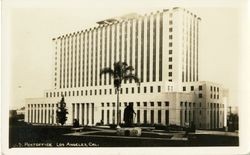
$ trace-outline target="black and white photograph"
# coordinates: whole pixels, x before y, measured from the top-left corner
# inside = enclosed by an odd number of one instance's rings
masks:
[[[243,32],[248,20],[247,15],[247,1],[228,0],[228,3],[224,1],[154,1],[146,0],[133,1],[111,0],[54,1],[4,0],[2,4],[2,90],[2,123],[4,132],[2,132],[3,154],[11,154],[16,151],[29,149],[36,150],[57,149],[61,148],[87,150],[91,153],[98,148],[113,150],[112,154],[122,154],[122,150],[143,149],[162,149],[159,153],[164,154],[168,153],[167,149],[182,149],[179,153],[185,153],[184,149],[194,149],[196,153],[204,153],[202,148],[209,149],[216,153],[215,147],[221,153],[220,148],[230,154],[249,153],[249,148],[245,142],[249,135],[249,120],[246,112],[249,108],[249,101],[242,98],[247,96],[247,75],[245,62],[247,57],[243,51],[245,46],[247,31]],[[239,152],[244,147],[244,152]]]

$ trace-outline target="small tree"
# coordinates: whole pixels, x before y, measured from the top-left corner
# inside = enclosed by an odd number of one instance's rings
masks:
[[[66,108],[66,104],[64,100],[64,96],[62,96],[62,98],[59,104],[59,106],[56,113],[57,113],[57,119],[59,123],[63,126],[67,120],[67,116],[65,116],[69,113],[68,112]]]

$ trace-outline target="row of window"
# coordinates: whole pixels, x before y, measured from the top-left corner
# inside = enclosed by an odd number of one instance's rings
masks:
[[[194,103],[190,102],[180,102],[180,106],[183,107],[191,107],[191,106],[195,107],[196,105],[195,101]],[[200,106],[201,108],[201,104],[200,102]]]
[[[198,81],[198,50],[199,44],[198,40],[199,33],[198,35],[199,29],[199,28],[198,22],[196,22],[194,17],[190,18],[190,15],[186,14],[183,14],[183,26],[182,49],[183,47],[182,53],[183,57],[182,62],[182,82],[187,82]]]
[[[212,87],[214,86],[210,86],[210,91],[212,91],[217,92],[215,91],[219,92],[219,87],[214,87],[216,86]]]
[[[57,82],[60,88],[67,88],[88,86],[107,85],[107,84],[111,85],[111,81],[107,75],[102,83],[102,80],[97,80],[99,69],[108,66],[112,66],[113,61],[126,61],[130,64],[132,64],[132,56],[134,51],[135,57],[135,71],[137,74],[139,67],[141,70],[140,78],[142,82],[147,81],[162,81],[162,58],[163,22],[163,13],[153,15],[153,25],[151,24],[151,15],[144,18],[144,17],[134,20],[130,20],[125,22],[118,22],[113,25],[109,25],[78,34],[76,36],[72,36],[63,37],[58,40],[58,59],[56,56],[56,61],[59,60],[58,67],[60,68],[58,72],[59,80],[55,80],[55,86]],[[147,65],[153,64],[152,72],[153,70],[152,79],[148,78],[151,76],[149,71],[150,67],[146,67],[146,77],[143,77],[144,73],[143,67],[144,58],[147,58]],[[158,32],[159,36],[159,62],[156,61],[157,41],[156,37]],[[151,48],[150,49],[151,36],[153,36],[153,59],[151,59],[149,55]],[[158,15],[160,16],[159,25],[159,32],[155,30],[157,26],[156,21]],[[141,66],[139,66],[139,49],[141,48]],[[158,65],[159,76],[156,80],[156,67]],[[141,42],[141,47],[138,47],[139,41]],[[144,49],[144,45],[147,45],[147,50]],[[126,60],[128,55],[130,55],[130,59]],[[129,38],[130,44],[126,43],[128,42],[127,38]],[[115,52],[111,49],[119,49]],[[147,51],[147,57],[143,56]],[[124,53],[125,60],[122,59]],[[95,68],[100,68],[97,70],[92,70]],[[147,40],[143,40],[146,36]],[[125,48],[123,51],[121,47]],[[124,25],[126,28],[123,30]],[[134,45],[136,48],[133,50]],[[148,29],[145,32],[144,29]],[[84,70],[81,72],[78,70]],[[87,79],[83,78],[87,76]],[[127,32],[129,29],[130,33]],[[135,39],[135,44],[133,42]]]
[[[188,110],[181,110],[180,113],[180,119],[181,125],[184,125],[185,122],[189,122],[190,123],[191,121],[195,122],[195,110],[192,111]],[[212,126],[216,125],[216,128],[218,128],[219,120],[220,116],[218,115],[222,115],[222,111],[219,112],[218,110],[217,115],[216,114],[212,114],[212,110],[211,112],[208,112],[208,117],[210,113],[210,125]],[[199,114],[201,117],[202,112],[203,111],[199,110]],[[216,119],[216,122],[214,122],[214,119]],[[200,126],[201,128],[201,123]],[[184,111],[184,115],[183,113]],[[184,123],[183,121],[184,119]]]
[[[202,85],[199,85],[198,88],[199,91],[202,91]],[[183,91],[187,91],[187,86],[183,86],[182,90],[183,88]],[[190,86],[190,91],[194,91],[194,86]]]
[[[53,109],[54,105],[57,107],[59,107],[59,103],[57,104],[28,104],[28,108],[36,107],[40,108],[39,107],[43,108],[41,107],[52,107]]]
[[[173,43],[172,41],[173,37],[173,26],[172,28],[173,23],[172,14],[168,17],[170,17],[169,24],[169,59],[168,57],[169,61],[169,64],[168,69],[169,67],[168,77],[169,79],[167,80],[171,82],[172,80],[172,75],[173,77],[172,71],[172,67],[173,69],[172,64],[173,59],[172,57],[173,49],[172,51]]]
[[[85,93],[84,90],[78,91],[69,91],[61,92],[61,95],[60,92],[47,92],[46,95],[47,99],[49,97],[59,97],[63,95],[66,97],[67,96],[83,96],[101,95],[112,95],[113,93],[116,94],[116,91],[112,91],[114,90],[110,88],[111,89],[99,89],[99,92],[98,89],[92,90],[85,90]],[[132,94],[137,93],[141,93],[142,90],[144,94],[145,93],[152,93],[156,92],[160,93],[161,91],[161,86],[157,86],[157,88],[155,88],[152,86],[149,87],[146,86],[142,87],[137,87],[137,90],[136,87],[132,87],[131,90],[128,88],[121,88],[120,90],[120,94],[127,94],[131,93]]]
[[[213,99],[219,99],[219,94],[215,95],[217,94],[212,95],[214,94],[210,94],[210,98]]]
[[[50,124],[54,124],[58,123],[58,120],[56,118],[56,111],[48,109],[40,109],[34,110],[36,109],[32,110],[34,109],[28,109],[28,115],[27,113],[28,122],[33,123],[37,123]]]
[[[191,103],[193,102],[180,102],[180,107],[196,107],[196,103],[195,102]],[[208,104],[207,107],[214,108],[224,108],[224,105],[223,104],[215,103],[206,103]],[[199,102],[199,106],[200,108],[202,103],[200,102]]]
[[[73,123],[75,118],[76,119],[80,122],[79,123],[84,125],[87,124],[94,124],[94,120],[95,116],[94,111],[94,103],[72,103],[72,121]]]
[[[168,107],[169,105],[169,101],[164,101],[166,102],[157,101],[159,102],[142,102],[142,104],[141,106],[141,102],[136,102],[136,106],[138,107],[143,106],[145,107],[150,106],[155,106],[155,104],[160,107],[161,106],[165,106]],[[109,107],[111,106],[111,102],[110,104],[109,102],[105,104],[105,103],[102,102],[101,105],[103,107]],[[134,106],[134,103],[132,102],[125,102],[123,103],[124,107],[128,106],[129,103],[132,103]],[[114,101],[112,104],[112,107],[116,107],[116,103]],[[122,106],[122,104],[120,101],[120,106]],[[164,102],[164,105],[163,104]]]
[[[214,103],[208,103],[208,107],[213,108],[224,108],[224,104]]]
[[[218,90],[216,91],[219,92],[219,87],[215,88],[217,87],[212,87],[211,85],[210,90],[212,91],[215,90],[214,91]],[[199,85],[198,90],[201,91],[202,91],[203,87],[202,89],[202,85]],[[194,90],[194,86],[190,86],[190,90],[193,91]],[[183,91],[186,91],[186,86],[183,86]],[[214,89],[213,89],[213,88],[214,88]]]
[[[136,118],[135,123],[153,124],[157,123],[161,124],[165,124],[168,125],[169,123],[169,110],[161,111],[163,110],[154,111],[156,110],[137,110],[135,111],[136,115]],[[102,110],[101,113],[101,121],[105,123],[105,124],[109,124],[111,123],[115,124],[116,111],[114,110]],[[121,115],[121,109],[119,112],[121,117],[123,117],[123,115]],[[155,112],[157,112],[156,118],[155,117]],[[165,117],[163,118],[161,117],[165,115]],[[149,111],[149,115],[148,114]],[[149,118],[147,117],[149,116]]]

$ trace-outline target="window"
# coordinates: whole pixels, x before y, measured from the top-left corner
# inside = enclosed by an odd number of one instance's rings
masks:
[[[189,102],[189,107],[191,107],[191,102]]]
[[[131,92],[133,95],[134,93],[134,87],[132,87]]]
[[[186,91],[186,87],[184,85],[183,90],[184,91]]]
[[[137,123],[140,123],[140,110],[137,110]]]
[[[109,112],[111,111],[107,110],[107,124],[109,124],[109,119],[110,115]]]
[[[69,90],[68,95],[71,96],[71,92]],[[65,92],[65,97],[67,94],[67,92]]]
[[[169,65],[169,69],[172,69],[172,65]]]
[[[101,106],[104,107],[104,103],[101,103]]]
[[[168,74],[171,78],[172,76],[172,72],[169,72]]]
[[[216,99],[216,94],[214,94],[214,99]]]
[[[124,102],[124,106],[126,107],[127,106],[127,102]]]
[[[144,106],[147,106],[147,102],[143,102]]]
[[[201,109],[199,112],[201,116]]]
[[[140,106],[140,102],[137,102],[137,106],[139,107]]]
[[[180,102],[180,106],[182,107],[183,106],[183,102]]]
[[[101,116],[101,120],[104,121],[104,110],[102,110]]]
[[[200,108],[201,106],[201,101],[199,104]]]
[[[161,106],[161,102],[157,102],[158,106]]]
[[[107,90],[105,88],[104,90],[104,94],[106,95],[107,94]]]
[[[200,90],[202,90],[202,86],[200,84],[199,89]]]
[[[85,92],[86,97],[88,94],[87,89]]]
[[[217,87],[217,92],[219,92],[219,87]]]
[[[83,96],[83,90],[81,90],[81,96]]]
[[[97,95],[97,90],[95,88],[95,95]]]
[[[193,107],[195,107],[195,103],[193,103]]]
[[[77,91],[77,96],[79,96],[79,91]]]
[[[123,89],[121,87],[120,92],[121,95],[123,90]]]
[[[169,35],[169,39],[172,39],[174,37],[171,35]]]
[[[169,32],[172,32],[173,30],[173,28],[169,28]]]
[[[214,91],[216,91],[216,87],[214,87]]]
[[[153,93],[153,86],[150,87],[150,92]]]
[[[140,93],[140,87],[138,87],[138,93]]]
[[[173,51],[171,50],[169,50],[169,54],[172,54]]]
[[[187,107],[187,102],[185,102],[185,107]]]
[[[147,91],[147,87],[144,87],[144,93],[148,92]]]
[[[169,25],[172,25],[173,23],[173,21],[171,19],[169,22]]]
[[[172,79],[167,80],[170,82],[172,82]]]
[[[46,93],[46,97],[48,97],[48,93]]]
[[[154,106],[154,102],[150,102],[150,105],[153,106]]]
[[[154,124],[154,110],[151,110],[151,124]]]
[[[191,86],[191,91],[195,90],[194,89],[194,86]]]
[[[169,102],[167,100],[165,103],[165,106],[169,106]]]
[[[144,122],[146,125],[147,121],[147,110],[144,110]]]
[[[107,107],[111,106],[109,105],[111,104],[107,103]]]
[[[211,93],[210,96],[211,100],[213,97],[213,95]]]
[[[75,91],[72,92],[74,97],[75,94]]]
[[[217,99],[219,99],[219,95],[217,95]]]
[[[172,42],[169,42],[169,47],[172,47]]]
[[[158,110],[158,123],[161,123],[161,110]]]
[[[90,90],[90,95],[92,95],[92,90]]]
[[[110,89],[110,94],[112,94],[112,89]]]
[[[165,110],[165,122],[167,126],[169,123],[169,110]]]
[[[169,62],[172,62],[172,57],[169,57]]]
[[[101,95],[102,94],[102,90],[100,89],[99,91],[99,95]]]
[[[126,88],[126,94],[128,94],[128,88]]]
[[[115,107],[115,102],[114,103],[113,101],[112,106]]]
[[[161,92],[161,86],[158,86],[158,92]]]
[[[213,91],[212,85],[211,87],[210,85],[210,90]]]

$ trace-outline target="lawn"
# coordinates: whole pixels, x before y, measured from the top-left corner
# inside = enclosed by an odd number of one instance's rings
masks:
[[[71,128],[73,128],[68,126],[63,127],[59,126],[35,126],[23,124],[22,125],[10,125],[9,144],[10,148],[17,147],[147,147],[152,146],[152,147],[175,146],[238,146],[239,142],[238,137],[234,137],[213,135],[190,135],[190,139],[186,141],[182,140],[171,140],[171,135],[158,135],[154,133],[142,133],[142,137],[147,137],[146,139],[138,138],[129,138],[116,136],[115,132],[108,132],[110,133],[100,132],[90,133],[85,136],[80,136],[76,134],[75,136],[69,135],[63,135],[65,134],[72,133]],[[89,128],[85,128],[83,132],[96,130],[90,127]]]

